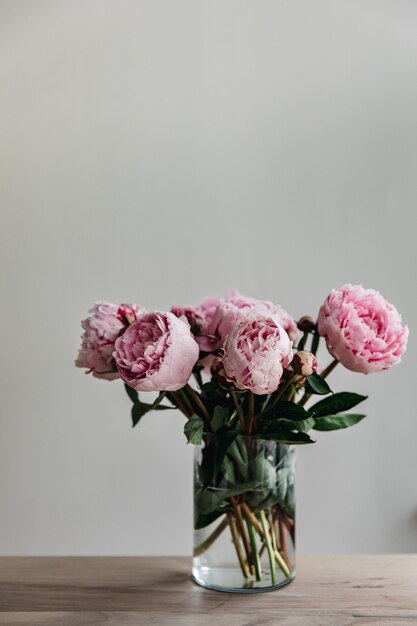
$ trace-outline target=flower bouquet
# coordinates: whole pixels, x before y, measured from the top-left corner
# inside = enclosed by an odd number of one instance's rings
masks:
[[[149,312],[134,304],[96,303],[83,324],[82,346],[75,364],[98,378],[110,380],[121,378],[132,404],[131,415],[134,427],[147,412],[178,408],[185,416],[184,432],[188,442],[195,445],[194,550],[193,577],[200,585],[221,590],[247,592],[275,589],[291,581],[295,573],[295,445],[314,443],[309,432],[335,430],[358,424],[366,415],[351,411],[367,397],[346,391],[334,393],[326,380],[338,363],[353,371],[366,374],[385,370],[399,362],[406,348],[408,333],[397,310],[376,291],[348,284],[329,294],[319,312],[317,320],[304,315],[297,323],[284,309],[269,302],[246,297],[232,290],[225,299],[207,299],[198,307],[173,306],[170,312]],[[318,366],[316,355],[322,337],[332,360],[322,369]],[[154,400],[144,403],[138,392],[158,392]]]

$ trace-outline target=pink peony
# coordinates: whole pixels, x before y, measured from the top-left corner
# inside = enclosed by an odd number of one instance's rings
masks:
[[[205,322],[204,315],[200,307],[184,306],[186,307],[174,305],[171,309],[171,311],[177,318],[185,317],[190,326],[191,330],[194,334],[199,334],[202,330],[204,326]]]
[[[235,329],[237,325],[249,317],[262,315],[274,317],[284,329],[294,343],[299,335],[296,323],[286,311],[280,306],[268,301],[263,301],[241,295],[237,290],[230,290],[227,297],[219,302],[210,324],[207,330],[207,334],[216,337],[221,346],[226,339],[227,335]]]
[[[318,320],[318,328],[320,335],[324,336],[330,354],[350,370],[363,373],[370,373],[387,369],[400,361],[401,357],[405,351],[409,332],[407,326],[403,326],[400,315],[393,305],[388,302],[376,291],[358,286],[347,284],[341,288],[331,292],[320,309]]]
[[[202,303],[200,307],[204,317],[204,323],[203,332],[207,332],[212,320],[218,305],[221,299],[217,297],[207,297]]]
[[[237,327],[227,336],[224,346],[223,366],[228,380],[241,390],[248,389],[259,395],[272,393],[276,390],[279,384],[284,370],[292,360],[292,343],[287,333],[273,317],[256,316],[245,321]]]
[[[103,379],[112,380],[119,377],[113,357],[115,341],[121,332],[140,315],[146,310],[135,304],[123,304],[119,306],[111,303],[97,302],[89,312],[91,316],[82,322],[84,333],[82,337],[82,344],[75,365],[82,368],[87,368],[87,373],[92,372],[95,377]]]
[[[199,349],[188,324],[170,312],[155,312],[144,314],[136,320],[116,342],[114,355],[121,378],[130,386],[139,391],[175,391],[185,386],[189,379],[199,354]]]

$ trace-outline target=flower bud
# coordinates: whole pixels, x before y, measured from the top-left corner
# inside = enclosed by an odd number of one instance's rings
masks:
[[[185,318],[189,325],[193,334],[199,334],[203,328],[204,322],[204,317],[200,308],[199,307],[185,306],[186,307],[178,306],[172,306],[171,311],[176,317],[181,318]]]
[[[305,377],[309,376],[317,371],[317,366],[318,368],[316,357],[311,352],[305,351],[300,351],[293,355],[292,366],[293,370],[295,374]]]
[[[315,323],[313,319],[309,316],[304,316],[303,315],[297,323],[297,325],[298,329],[303,332],[310,332],[314,330],[315,328]]]

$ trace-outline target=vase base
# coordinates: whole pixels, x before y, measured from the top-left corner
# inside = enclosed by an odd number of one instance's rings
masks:
[[[295,572],[294,570],[288,578],[281,579],[278,583],[272,583],[270,573],[264,572],[262,581],[256,581],[255,579],[247,580],[242,579],[242,575],[239,569],[222,569],[220,570],[211,568],[206,571],[193,572],[192,579],[198,585],[211,590],[229,593],[239,593],[244,594],[268,592],[276,590],[288,585],[295,577]],[[221,578],[222,583],[218,584]]]

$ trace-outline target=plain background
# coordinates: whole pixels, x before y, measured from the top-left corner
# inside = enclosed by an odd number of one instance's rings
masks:
[[[379,289],[402,313],[411,330],[409,348],[400,367],[367,377],[340,369],[332,378],[333,389],[369,392],[368,419],[350,430],[317,435],[317,444],[298,450],[298,547],[300,552],[404,552],[417,550],[416,282],[417,120],[417,4],[410,0],[297,1],[235,0],[102,0],[0,1],[0,74],[1,278],[0,554],[190,554],[192,543],[192,447],[185,444],[181,414],[149,414],[135,430],[130,429],[129,403],[119,382],[98,381],[72,366],[79,346],[80,321],[95,300],[134,301],[150,309],[167,309],[174,303],[197,304],[205,295],[224,294],[229,287],[282,304],[292,315],[315,314],[329,290],[348,281]]]

